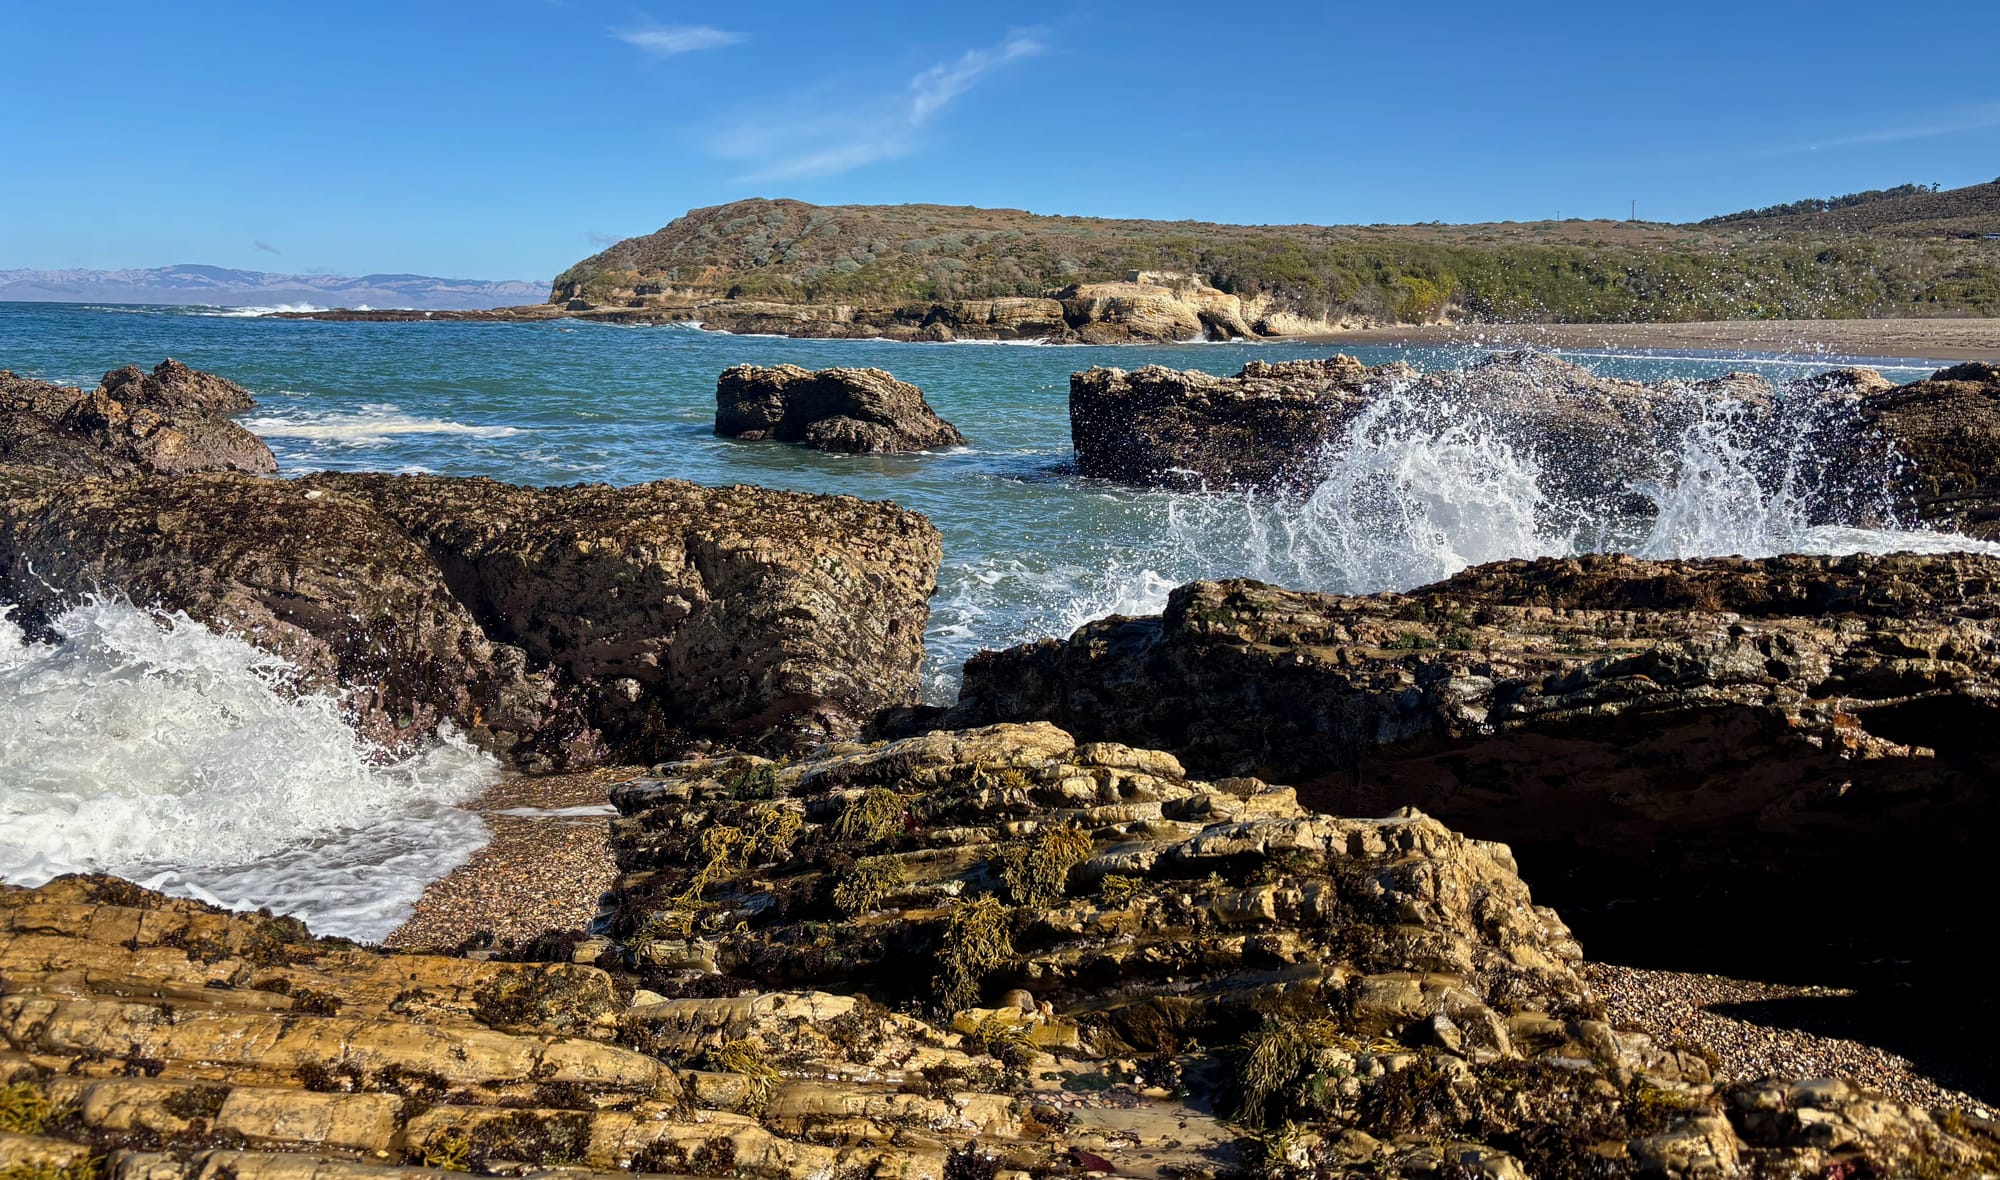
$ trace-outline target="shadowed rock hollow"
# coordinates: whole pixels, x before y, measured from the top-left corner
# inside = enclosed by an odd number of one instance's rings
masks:
[[[96,479],[29,467],[0,467],[0,597],[22,606],[21,621],[34,628],[81,595],[106,588],[242,635],[294,662],[308,685],[342,691],[364,733],[385,741],[426,735],[446,720],[527,768],[587,765],[612,748],[643,753],[706,736],[777,748],[854,732],[879,709],[914,703],[940,537],[920,515],[854,499],[664,482],[628,487],[523,488],[481,479],[324,474],[293,481],[222,475]]]

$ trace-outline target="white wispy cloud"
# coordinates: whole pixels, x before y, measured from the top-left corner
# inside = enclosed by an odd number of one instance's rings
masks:
[[[1898,124],[1764,149],[1753,154],[1767,157],[1807,153],[1821,150],[1908,142],[1978,131],[2000,128],[2000,103],[1956,108]]]
[[[745,38],[743,34],[706,25],[678,25],[674,26],[647,26],[612,29],[611,36],[652,56],[667,57],[689,52],[720,48],[742,42]]]
[[[1045,52],[1046,46],[1034,32],[1016,31],[997,46],[968,51],[954,62],[937,64],[911,79],[910,118],[921,125],[971,88],[983,77],[995,69],[1015,61]]]
[[[1016,30],[996,45],[972,49],[950,61],[938,63],[911,77],[901,93],[836,97],[823,91],[801,96],[785,108],[737,118],[710,142],[717,156],[745,163],[751,170],[742,180],[780,180],[829,175],[912,154],[921,144],[922,132],[957,100],[995,70],[1047,51],[1048,46],[1038,30]]]

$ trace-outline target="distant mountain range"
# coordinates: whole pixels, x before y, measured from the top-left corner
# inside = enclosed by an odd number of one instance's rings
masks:
[[[146,269],[96,270],[0,270],[0,301],[124,303],[240,307],[348,307],[435,309],[493,308],[543,301],[550,293],[547,282],[465,280],[406,274],[377,274],[358,276],[280,274],[192,264]]]

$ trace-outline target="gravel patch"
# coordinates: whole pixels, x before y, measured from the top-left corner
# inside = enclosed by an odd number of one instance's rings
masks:
[[[1981,1117],[1992,1117],[1989,1104],[1948,1085],[1899,1054],[1866,1042],[1757,1023],[1711,1009],[1716,1006],[1852,996],[1852,992],[1838,988],[1761,983],[1711,975],[1640,969],[1601,963],[1586,963],[1582,973],[1605,1000],[1614,1026],[1639,1028],[1657,1037],[1686,1041],[1707,1049],[1720,1060],[1719,1081],[1744,1082],[1771,1076],[1799,1079],[1842,1077],[1892,1098],[1930,1108],[1958,1108]]]
[[[493,840],[453,873],[433,883],[416,905],[413,917],[385,940],[386,946],[412,950],[450,950],[482,931],[503,942],[524,943],[544,933],[585,929],[597,912],[600,896],[614,884],[617,870],[609,842],[608,790],[640,772],[637,768],[609,768],[569,775],[508,777],[468,806],[492,828]]]

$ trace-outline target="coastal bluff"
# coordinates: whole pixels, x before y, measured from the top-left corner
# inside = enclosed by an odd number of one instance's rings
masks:
[[[1023,339],[1100,344],[1295,337],[1367,329],[1500,324],[1683,324],[1706,321],[1922,316],[1991,316],[2000,259],[2000,181],[1946,191],[1878,193],[1865,206],[1773,218],[1755,211],[1694,224],[1578,219],[1462,225],[1242,225],[1037,214],[1015,209],[917,204],[820,206],[789,199],[751,199],[691,210],[651,233],[626,238],[567,268],[553,280],[546,303],[493,310],[301,312],[299,318],[430,321],[574,319],[619,323],[690,323],[731,332],[896,340]]]

